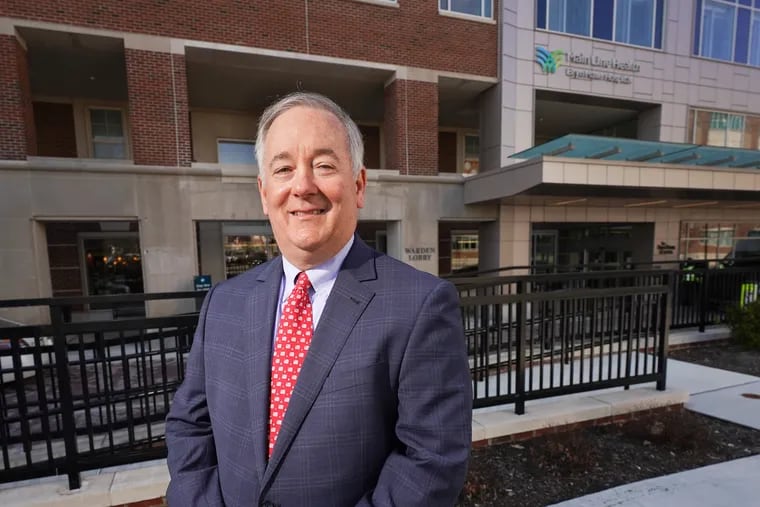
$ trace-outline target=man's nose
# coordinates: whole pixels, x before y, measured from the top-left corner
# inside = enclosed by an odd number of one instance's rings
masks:
[[[292,190],[297,195],[309,195],[317,192],[313,168],[311,166],[304,164],[300,164],[296,169],[292,183]]]

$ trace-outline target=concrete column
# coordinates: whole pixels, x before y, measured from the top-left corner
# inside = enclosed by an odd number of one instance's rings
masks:
[[[181,180],[164,178],[157,176],[145,176],[140,178],[137,194],[140,224],[140,240],[143,253],[143,274],[145,293],[182,291],[193,290],[193,278],[197,273],[198,269],[196,239],[188,194]],[[164,315],[192,311],[195,306],[192,300],[160,301],[147,303],[149,316]]]
[[[27,52],[22,40],[15,35],[0,34],[0,106],[0,159],[11,160],[26,160],[27,154],[36,155],[36,138],[28,69]]]
[[[530,239],[531,235],[530,218],[530,209],[525,206],[502,206],[500,210],[499,229],[499,267],[524,266],[528,265],[530,261]],[[510,274],[527,274],[527,271],[511,271]]]
[[[185,58],[183,54],[131,48],[125,40],[125,51],[129,104],[129,113],[133,159],[136,164],[146,165],[189,166],[191,162],[191,137],[189,120]]]
[[[480,155],[479,172],[485,172],[502,167],[501,153],[502,149],[502,115],[501,92],[501,84],[492,87],[484,92],[481,96],[479,101],[480,121],[479,127],[480,145]]]
[[[501,246],[499,237],[501,225],[499,221],[482,223],[479,229],[479,270],[488,270],[500,267]]]
[[[385,86],[384,110],[384,136],[387,168],[399,171],[400,174],[433,175],[438,174],[438,86],[436,82],[396,79]]]
[[[201,221],[198,225],[198,232],[199,236],[198,241],[200,251],[201,273],[211,275],[212,283],[215,284],[225,280],[225,262],[223,240],[222,222],[218,221]]]

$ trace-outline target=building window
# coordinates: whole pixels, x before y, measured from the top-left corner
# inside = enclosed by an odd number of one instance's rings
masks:
[[[658,48],[662,48],[662,33],[664,0],[538,0],[537,5],[536,27],[541,29],[590,37],[640,46]]]
[[[713,111],[695,110],[692,131],[691,139],[694,144],[747,149],[760,149],[760,116],[755,116]]]
[[[708,261],[731,260],[760,256],[760,223],[717,223],[681,222],[679,238],[679,260],[704,260]]]
[[[454,273],[476,269],[478,265],[479,249],[479,239],[477,231],[452,231],[451,236],[451,272]]]
[[[698,0],[696,12],[697,17],[694,44],[694,54],[708,58],[760,66],[760,2],[747,0]]]
[[[462,171],[464,175],[471,175],[479,173],[479,136],[468,134],[464,136],[464,156],[463,169]]]
[[[255,153],[255,142],[247,140],[223,140],[221,139],[217,141],[218,151],[218,162],[221,164],[256,164]]]
[[[492,0],[439,0],[439,7],[441,11],[451,12],[491,19],[493,17],[492,8]]]
[[[265,262],[280,254],[270,226],[266,223],[223,223],[222,233],[225,262],[225,278],[228,279],[238,275],[249,269]]]
[[[123,159],[127,158],[127,152],[125,130],[123,122],[124,115],[120,109],[116,109],[90,108],[90,115],[91,146],[93,158],[110,159]]]

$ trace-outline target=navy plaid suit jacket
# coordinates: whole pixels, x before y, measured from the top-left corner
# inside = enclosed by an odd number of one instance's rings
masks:
[[[463,484],[471,441],[471,386],[458,297],[453,285],[372,250],[357,237],[338,275],[315,332],[271,458],[267,459],[269,385],[275,313],[282,273],[281,259],[275,259],[214,287],[206,297],[187,364],[185,380],[177,392],[166,423],[170,483],[167,494],[170,507],[209,506],[351,506],[355,505],[452,506]]]

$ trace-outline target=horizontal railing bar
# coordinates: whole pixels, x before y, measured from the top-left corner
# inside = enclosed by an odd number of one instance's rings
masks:
[[[647,294],[655,295],[668,293],[668,287],[663,285],[655,286],[609,288],[599,289],[567,289],[545,292],[538,292],[518,294],[471,296],[460,297],[460,303],[463,307],[493,304],[506,304],[522,302],[565,300],[563,301],[582,299]]]
[[[71,296],[47,298],[16,299],[8,300],[0,300],[0,308],[20,307],[31,306],[52,306],[93,305],[103,305],[125,303],[132,303],[153,300],[182,299],[201,298],[205,297],[207,291],[180,291],[182,292],[158,293],[144,293],[111,295],[89,296]]]

